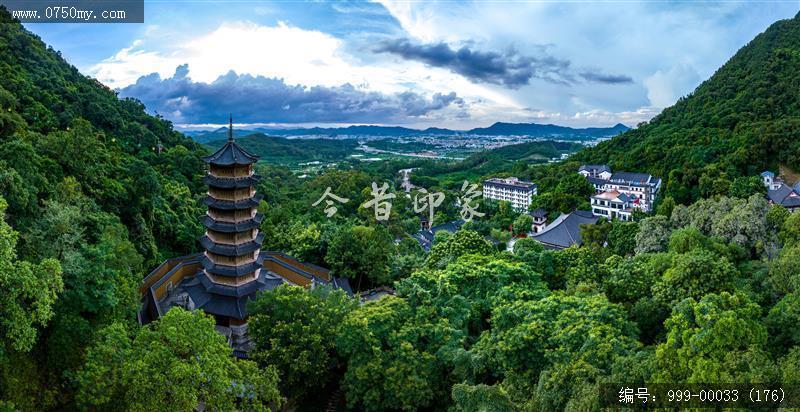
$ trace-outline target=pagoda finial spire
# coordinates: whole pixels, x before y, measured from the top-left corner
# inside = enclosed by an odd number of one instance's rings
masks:
[[[233,114],[229,114],[229,122],[228,139],[231,143],[234,139],[233,134],[232,115]]]

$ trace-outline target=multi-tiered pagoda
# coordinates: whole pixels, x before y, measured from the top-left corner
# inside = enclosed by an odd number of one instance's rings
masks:
[[[259,290],[270,289],[283,282],[279,277],[269,275],[263,269],[264,255],[260,252],[264,236],[258,228],[263,216],[256,211],[262,196],[256,194],[254,186],[258,180],[253,170],[253,165],[258,159],[234,142],[231,118],[227,142],[213,154],[203,159],[209,166],[204,181],[208,186],[208,193],[203,202],[209,208],[203,220],[206,231],[200,242],[205,251],[201,258],[202,268],[193,281],[187,283],[184,287],[196,309],[201,309],[217,318],[217,325],[230,326],[234,339],[237,335],[237,326],[244,326],[247,315],[246,303]]]
[[[140,289],[143,295],[143,308],[140,314],[140,322],[146,323],[159,317],[173,306],[180,306],[191,310],[198,309],[215,316],[219,330],[229,336],[233,347],[248,349],[246,321],[248,301],[254,299],[257,292],[274,288],[283,283],[305,286],[324,285],[328,284],[351,291],[346,281],[332,277],[327,269],[299,261],[281,253],[261,251],[264,235],[258,230],[263,216],[256,211],[262,197],[256,193],[255,186],[259,179],[254,173],[253,165],[259,158],[247,152],[234,141],[231,119],[227,142],[214,153],[203,160],[209,165],[204,181],[208,186],[208,192],[203,202],[208,208],[203,220],[206,231],[200,239],[204,252],[168,260],[148,275]]]

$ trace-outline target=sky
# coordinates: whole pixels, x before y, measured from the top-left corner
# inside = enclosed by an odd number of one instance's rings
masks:
[[[498,121],[548,123],[578,127],[624,125],[633,126],[649,119],[695,89],[740,48],[775,21],[794,17],[800,10],[800,1],[649,1],[580,2],[576,1],[338,1],[145,1],[144,24],[25,24],[86,75],[92,76],[125,97],[141,99],[149,112],[160,114],[182,129],[210,128],[225,124],[230,112],[236,125],[294,127],[371,124],[462,129],[486,126]]]

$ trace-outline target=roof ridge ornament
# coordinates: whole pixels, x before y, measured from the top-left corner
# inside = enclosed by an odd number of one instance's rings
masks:
[[[232,113],[229,113],[229,121],[228,140],[229,142],[233,142],[234,140],[233,132],[232,117]]]

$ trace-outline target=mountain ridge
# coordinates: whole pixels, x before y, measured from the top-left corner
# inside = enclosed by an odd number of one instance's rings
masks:
[[[523,135],[548,138],[559,137],[571,140],[587,140],[614,136],[631,129],[620,123],[610,127],[598,127],[576,128],[551,124],[494,122],[491,126],[464,130],[457,130],[445,128],[431,127],[424,129],[416,129],[399,126],[353,125],[345,127],[336,127],[324,128],[320,127],[304,128],[259,128],[238,130],[234,128],[235,136],[243,136],[254,133],[277,136],[313,136],[364,135],[390,137],[421,136],[432,135],[448,136],[471,135],[502,136],[509,135]],[[219,139],[227,134],[227,128],[223,127],[210,131],[183,132],[199,142],[204,143]]]

